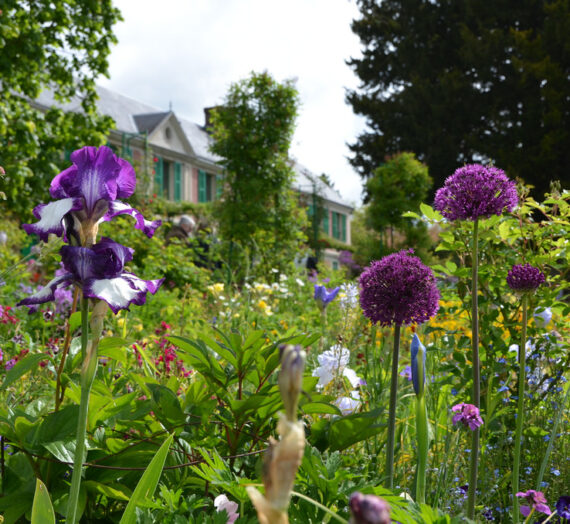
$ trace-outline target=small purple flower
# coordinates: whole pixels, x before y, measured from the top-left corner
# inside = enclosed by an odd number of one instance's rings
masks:
[[[508,273],[506,280],[510,288],[516,291],[523,292],[533,291],[545,282],[545,276],[539,269],[529,264],[522,265],[514,265]]]
[[[411,370],[413,386],[416,395],[420,395],[424,393],[425,381],[426,348],[421,342],[416,334],[414,334],[411,346],[411,355],[412,361]],[[420,358],[422,363],[421,368],[421,374],[420,371],[420,367],[418,364],[418,354],[420,354]]]
[[[405,378],[410,381],[412,381],[412,370],[410,365],[408,365],[404,367],[404,369],[398,374],[401,376]]]
[[[436,285],[435,277],[431,269],[422,263],[418,257],[412,255],[414,250],[404,250],[384,257],[378,261],[374,261],[362,274],[359,281],[361,289],[360,302],[364,315],[371,320],[382,325],[422,323],[435,315],[439,308],[439,292]]]
[[[563,519],[570,523],[570,496],[566,495],[562,495],[559,499],[556,504],[556,510],[559,516]]]
[[[475,405],[463,403],[461,403],[452,407],[452,412],[458,413],[452,417],[452,422],[454,425],[460,422],[466,427],[473,431],[482,425],[483,421],[480,416],[479,409]]]
[[[526,507],[526,505],[520,506],[520,510],[523,516],[527,517],[531,513],[532,509],[545,514],[550,515],[551,511],[549,507],[546,503],[546,499],[543,493],[539,491],[536,491],[531,489],[526,492],[517,492],[515,496],[523,498],[531,505]]]
[[[479,164],[470,164],[456,170],[453,175],[447,178],[443,187],[436,192],[434,206],[439,211],[447,218],[451,220],[475,220],[481,217],[489,217],[493,215],[501,215],[505,209],[510,213],[518,203],[518,199],[515,182],[510,180],[502,170],[491,166],[487,167]]]
[[[336,297],[340,290],[340,288],[336,287],[328,291],[324,285],[314,284],[314,298],[317,302],[319,306],[323,309]]]
[[[8,371],[13,368],[16,363],[16,360],[13,358],[6,362],[5,367],[6,371]]]
[[[164,279],[154,280],[143,280],[133,274],[124,271],[124,264],[132,259],[133,250],[104,237],[96,244],[90,248],[75,246],[63,246],[60,251],[62,258],[63,266],[67,272],[54,278],[44,287],[33,295],[21,301],[17,304],[31,306],[54,300],[56,288],[76,284],[82,288],[84,296],[106,301],[115,314],[121,309],[127,309],[131,303],[141,305],[145,303],[147,292],[155,294]]]
[[[375,495],[364,495],[356,491],[350,496],[349,503],[351,514],[350,524],[388,524],[391,522],[390,515],[390,507],[386,501]]]
[[[23,227],[28,234],[36,234],[45,242],[51,233],[61,237],[66,231],[68,238],[75,237],[77,243],[82,243],[79,237],[86,234],[82,227],[93,229],[100,221],[107,221],[118,215],[127,214],[136,219],[135,227],[141,230],[151,238],[161,221],[152,222],[145,220],[140,212],[118,199],[127,198],[133,194],[136,186],[136,178],[134,168],[126,160],[116,157],[110,148],[103,146],[99,148],[87,146],[71,153],[73,165],[60,173],[51,182],[50,193],[53,198],[58,200],[37,206],[34,210],[34,215],[39,221],[34,224],[24,224]]]

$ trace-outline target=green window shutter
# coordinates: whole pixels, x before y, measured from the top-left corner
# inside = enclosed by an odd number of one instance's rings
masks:
[[[346,215],[342,214],[341,217],[341,227],[342,225],[341,240],[344,242],[348,241],[347,240],[347,219]]]
[[[174,200],[178,202],[181,201],[182,193],[182,167],[180,163],[176,162],[174,165]]]
[[[198,170],[198,202],[202,203],[207,201],[207,174],[202,170]]]
[[[313,217],[315,213],[315,209],[314,204],[309,204],[307,212],[308,217]]]
[[[329,235],[329,213],[328,209],[325,208],[323,211],[322,226],[322,228],[325,233],[325,234]]]
[[[338,239],[339,237],[339,233],[338,222],[339,214],[335,212],[332,212],[332,234],[333,238]]]
[[[217,173],[216,178],[216,199],[220,199],[221,195],[222,195],[223,183],[223,175]]]
[[[163,161],[162,157],[156,157],[156,161],[154,163],[155,179],[154,177],[155,187],[155,193],[159,196],[163,197]]]

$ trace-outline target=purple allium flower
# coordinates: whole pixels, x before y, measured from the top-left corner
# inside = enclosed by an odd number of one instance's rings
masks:
[[[329,291],[324,285],[314,284],[314,299],[318,302],[319,307],[324,308],[336,297],[340,290],[339,287],[334,288]]]
[[[566,495],[562,495],[559,499],[556,504],[556,510],[559,516],[563,519],[570,523],[570,496]]]
[[[34,215],[39,221],[34,224],[24,224],[23,227],[28,234],[36,233],[42,240],[46,241],[50,233],[62,236],[65,228],[68,238],[80,236],[81,224],[87,224],[92,228],[101,221],[107,221],[118,215],[127,214],[136,219],[135,227],[141,230],[151,238],[161,221],[152,222],[145,220],[140,212],[118,199],[126,198],[132,195],[136,186],[136,178],[134,168],[126,160],[116,157],[110,148],[103,146],[99,148],[87,146],[73,152],[70,157],[73,165],[60,173],[51,182],[50,193],[53,198],[58,200],[37,206],[34,210]]]
[[[350,496],[349,503],[351,514],[350,524],[388,524],[391,522],[390,515],[390,508],[387,502],[381,498],[375,495],[364,495],[356,491]]]
[[[31,306],[55,300],[55,292],[58,287],[65,287],[71,284],[79,285],[82,289],[84,296],[106,301],[115,314],[121,309],[127,309],[131,303],[141,305],[145,303],[147,292],[155,294],[164,279],[154,280],[143,280],[133,274],[124,271],[124,264],[132,259],[133,250],[104,237],[99,242],[90,248],[75,246],[63,246],[60,251],[62,258],[63,265],[67,273],[55,277],[42,289],[26,299],[21,300],[18,304]]]
[[[531,489],[526,492],[517,492],[515,496],[523,498],[531,505],[526,507],[526,505],[520,506],[520,510],[523,516],[527,517],[531,513],[532,509],[545,514],[550,515],[551,511],[549,507],[546,503],[546,499],[543,493],[539,491],[536,491]]]
[[[447,218],[451,220],[475,220],[480,217],[489,217],[493,215],[501,215],[505,209],[510,212],[518,205],[518,199],[515,182],[508,179],[503,170],[491,166],[487,167],[479,164],[470,164],[456,170],[453,175],[447,178],[443,187],[436,192],[434,206],[439,211]]]
[[[461,403],[452,407],[452,411],[458,414],[453,416],[452,421],[454,425],[460,422],[466,427],[473,431],[482,425],[483,421],[480,416],[479,409],[475,405],[463,403]]]
[[[545,276],[539,269],[529,264],[525,264],[523,265],[514,265],[510,271],[509,271],[506,279],[509,286],[512,290],[523,292],[532,291],[538,288],[541,284],[545,282]]]
[[[414,250],[404,250],[384,257],[378,261],[374,261],[362,274],[359,281],[361,289],[360,302],[364,315],[374,322],[379,322],[381,325],[423,323],[436,314],[439,308],[439,292],[436,285],[435,277],[431,269],[422,263],[418,257],[412,255]]]
[[[414,334],[411,346],[411,371],[413,386],[416,395],[419,395],[423,393],[425,385],[425,374],[426,352],[425,346],[421,342],[416,334]],[[422,371],[420,375],[418,363],[418,353],[420,353],[420,357],[422,361]]]

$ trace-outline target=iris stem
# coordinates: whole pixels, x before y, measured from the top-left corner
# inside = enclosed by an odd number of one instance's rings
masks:
[[[400,339],[400,324],[396,324],[394,328],[394,338],[392,360],[391,382],[390,393],[388,427],[388,434],[386,460],[386,474],[388,478],[388,485],[389,489],[393,489],[394,479],[394,455],[395,433],[396,406],[397,402],[398,372],[398,366]]]
[[[522,434],[524,418],[524,400],[526,376],[526,343],[527,327],[528,305],[528,298],[525,293],[522,298],[522,328],[521,343],[519,347],[519,378],[518,401],[516,425],[512,483],[513,501],[513,522],[516,524],[519,522],[519,502],[516,494],[519,490],[520,459],[523,435]]]
[[[90,392],[96,370],[97,362],[97,358],[96,349],[97,341],[93,340],[90,348],[89,346],[89,298],[82,297],[81,302],[81,323],[82,327],[81,338],[82,367],[81,370],[81,394],[76,439],[76,447],[74,455],[74,461],[71,486],[68,504],[66,520],[66,524],[75,524],[78,519],[78,504],[82,472],[83,460],[86,448],[85,441],[88,413],[88,409]]]
[[[476,218],[473,225],[472,266],[472,354],[473,378],[473,403],[479,410],[480,406],[480,373],[479,350],[479,337],[478,300],[478,233],[479,219]],[[467,512],[468,519],[474,519],[477,483],[479,447],[479,427],[472,431],[472,442],[470,458],[469,478]]]
[[[417,452],[418,456],[416,480],[416,501],[420,503],[425,503],[426,476],[428,453],[428,425],[427,408],[425,400],[425,391],[422,394],[416,397],[416,422],[417,444]]]

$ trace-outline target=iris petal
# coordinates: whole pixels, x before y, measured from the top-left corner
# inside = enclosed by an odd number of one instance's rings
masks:
[[[73,275],[68,273],[54,278],[41,289],[32,295],[24,299],[17,303],[17,306],[25,305],[28,306],[46,303],[46,302],[53,301],[55,297],[55,292],[56,288],[62,285],[67,285],[73,281]]]
[[[155,294],[164,279],[154,280],[149,281],[141,279],[133,274],[128,273],[124,273],[120,276],[115,278],[101,279],[90,279],[83,283],[83,291],[86,296],[103,300],[107,303],[112,311],[116,313],[121,309],[127,309],[133,303],[137,305],[143,305],[146,300],[146,294],[149,292]]]
[[[104,218],[105,221],[109,221],[116,216],[126,214],[136,219],[136,223],[135,228],[141,230],[150,238],[153,236],[155,231],[161,224],[161,220],[153,221],[145,220],[142,213],[124,202],[118,201],[110,202],[109,209]]]
[[[67,198],[44,204],[38,205],[34,210],[34,216],[40,220],[34,224],[25,224],[21,227],[29,234],[37,234],[42,241],[47,241],[49,234],[54,234],[58,236],[62,235],[64,231],[63,220],[64,216],[71,211],[78,210],[82,208],[82,203],[80,199],[74,198]]]

